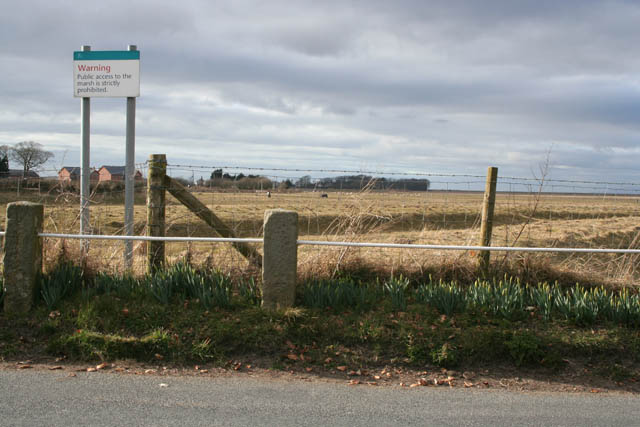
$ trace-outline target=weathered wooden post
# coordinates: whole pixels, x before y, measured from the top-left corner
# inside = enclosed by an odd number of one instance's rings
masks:
[[[15,202],[7,205],[4,251],[4,283],[6,291],[4,298],[4,309],[6,314],[23,314],[28,312],[33,304],[35,295],[39,287],[39,282],[42,271],[42,240],[37,234],[42,232],[44,208],[42,204],[26,202]]]
[[[162,154],[152,154],[149,158],[149,166],[147,186],[147,236],[158,237],[165,237],[165,203],[166,197],[165,193],[166,155]],[[163,266],[165,257],[165,241],[147,241],[147,272],[152,273]]]
[[[490,246],[491,244],[492,231],[494,212],[498,171],[498,167],[489,167],[487,174],[486,183],[483,201],[481,225],[480,238],[479,246]],[[490,258],[490,251],[479,251],[478,259],[480,271],[484,274],[488,273]]]
[[[280,209],[265,211],[264,222],[264,248],[262,277],[262,304],[263,308],[274,310],[290,307],[294,305],[297,273],[297,250],[298,228],[298,217],[297,212]]]

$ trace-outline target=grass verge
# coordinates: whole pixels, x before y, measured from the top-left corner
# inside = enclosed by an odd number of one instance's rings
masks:
[[[428,280],[418,283],[399,277],[373,282],[362,282],[350,277],[305,282],[299,289],[298,307],[276,312],[262,310],[259,306],[259,288],[254,281],[235,282],[218,271],[197,271],[183,262],[152,277],[135,278],[103,275],[88,278],[79,270],[64,265],[43,278],[42,299],[27,317],[10,317],[0,312],[0,359],[9,360],[39,353],[81,361],[109,361],[121,359],[178,364],[201,363],[223,364],[232,359],[260,359],[265,366],[280,369],[311,367],[356,369],[392,365],[427,370],[435,367],[467,369],[497,365],[554,372],[563,370],[572,360],[579,359],[593,366],[596,374],[614,378],[636,378],[640,361],[640,335],[636,313],[640,306],[637,295],[625,290],[614,293],[597,288],[585,289],[578,286],[567,289],[554,285],[527,286],[509,279],[487,282],[479,281],[470,285]],[[62,286],[56,280],[64,280],[62,297],[53,302],[46,286]]]

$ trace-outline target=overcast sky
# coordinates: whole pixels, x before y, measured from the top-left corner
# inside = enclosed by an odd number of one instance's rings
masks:
[[[485,174],[487,166],[499,166],[501,175],[532,176],[549,152],[552,178],[589,178],[599,180],[640,180],[640,2],[571,0],[503,1],[347,1],[120,1],[96,2],[27,0],[4,5],[0,20],[0,145],[33,139],[57,154],[51,168],[80,163],[80,100],[72,95],[72,53],[86,43],[94,50],[124,50],[128,44],[136,44],[141,52],[141,94],[137,102],[136,162],[144,162],[150,153],[166,153],[171,164],[222,165],[436,172]],[[93,99],[92,104],[92,165],[124,164],[125,99]]]

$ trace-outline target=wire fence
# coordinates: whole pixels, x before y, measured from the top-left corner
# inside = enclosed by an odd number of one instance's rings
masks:
[[[299,214],[300,262],[311,268],[323,263],[335,266],[350,260],[364,260],[393,272],[408,264],[421,270],[431,263],[467,260],[483,247],[478,247],[482,197],[486,176],[479,174],[460,174],[407,171],[247,167],[236,165],[186,165],[168,163],[166,173],[184,184],[203,203],[232,228],[239,239],[252,239],[248,243],[259,245],[265,210],[279,208],[294,210]],[[636,266],[640,240],[639,233],[640,184],[632,182],[554,179],[547,177],[498,176],[493,229],[492,250],[500,257],[523,258],[525,253],[542,252],[543,262],[564,270],[585,272],[632,283],[640,282]],[[42,178],[16,189],[15,183],[0,181],[0,192],[5,202],[24,199],[45,203],[45,238],[51,241],[50,255],[71,250],[71,244],[64,240],[79,229],[79,195],[74,183],[63,183],[54,178]],[[231,247],[230,240],[208,240],[214,232],[172,197],[166,196],[166,229],[170,244],[167,251],[170,260],[186,255],[223,268],[243,269],[247,263]],[[91,197],[91,230],[94,234],[115,236],[124,233],[124,183],[116,182],[94,185]],[[112,268],[121,270],[122,244],[105,238],[90,247],[96,257],[109,261]],[[144,235],[146,226],[145,184],[142,180],[136,189],[135,234]],[[136,245],[137,263],[144,263],[144,244]],[[140,163],[135,166],[146,176],[148,164]],[[53,235],[68,235],[64,239]]]

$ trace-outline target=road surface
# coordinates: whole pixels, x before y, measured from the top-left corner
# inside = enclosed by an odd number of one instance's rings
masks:
[[[139,425],[168,426],[201,425],[262,425],[285,426],[318,425],[343,425],[348,426],[409,425],[572,426],[625,426],[640,425],[640,398],[632,395],[533,393],[426,387],[409,388],[358,386],[320,381],[310,382],[263,378],[241,377],[208,378],[189,376],[141,376],[110,373],[77,373],[75,377],[60,371],[7,371],[0,371],[0,426]]]

